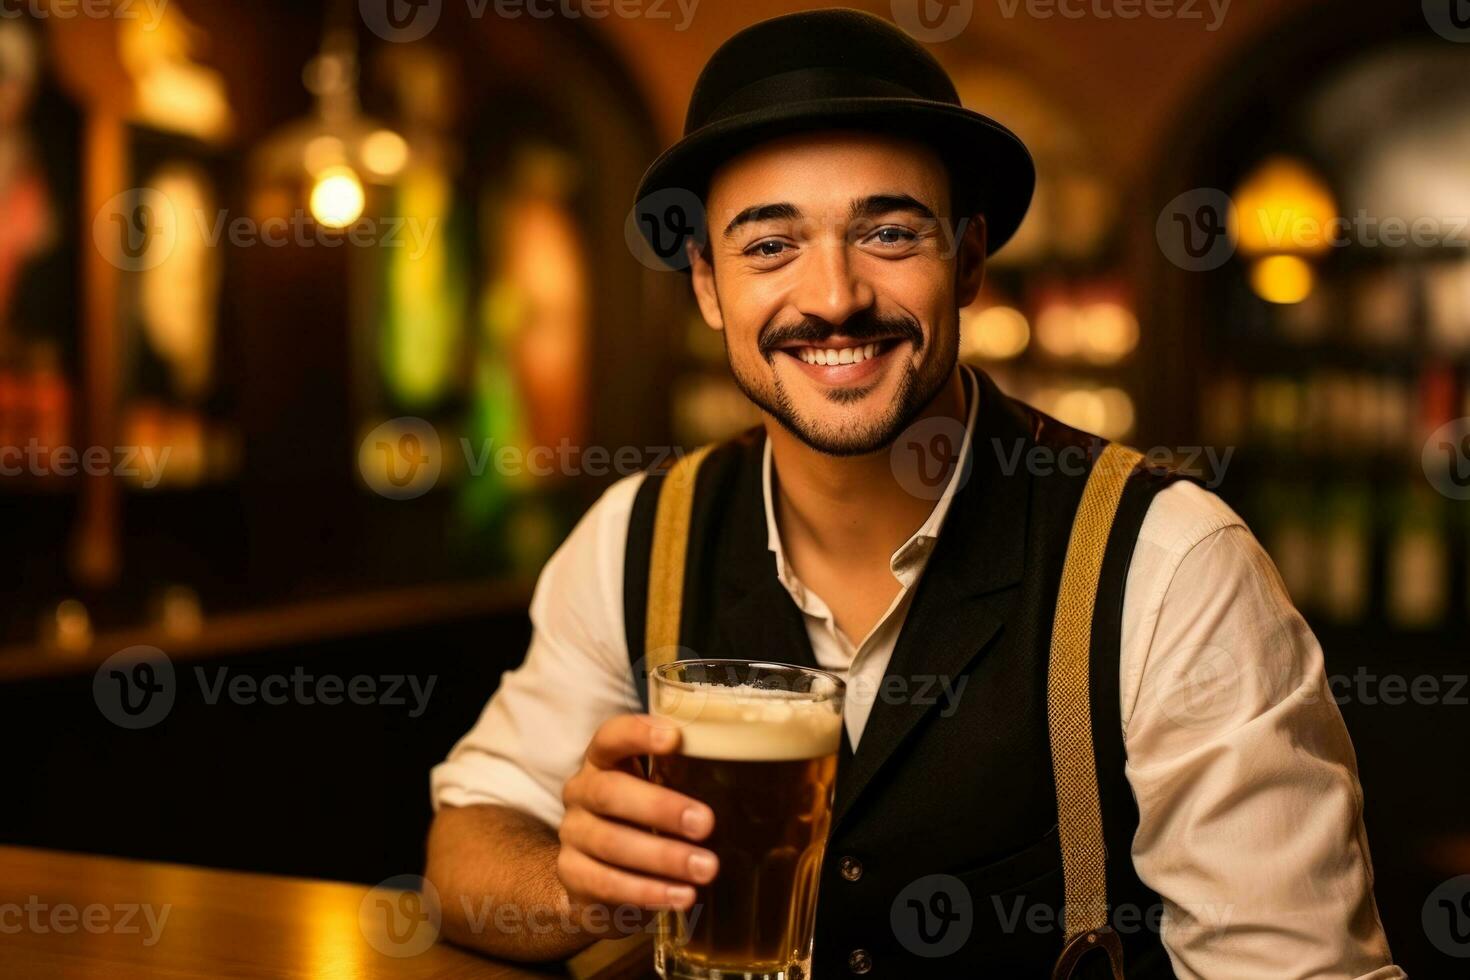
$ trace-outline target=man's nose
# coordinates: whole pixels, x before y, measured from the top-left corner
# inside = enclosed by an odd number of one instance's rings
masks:
[[[874,291],[856,270],[850,258],[846,241],[839,235],[833,240],[827,240],[812,246],[793,303],[802,315],[839,325],[855,314],[872,306],[874,302]]]

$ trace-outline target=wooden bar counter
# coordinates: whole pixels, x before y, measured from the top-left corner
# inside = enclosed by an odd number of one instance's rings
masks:
[[[440,980],[517,980],[569,976],[565,969],[538,970],[498,963],[414,934],[410,919],[419,909],[418,895],[361,886],[14,847],[0,847],[0,976],[40,980],[90,978],[110,980],[183,980],[189,978],[300,978],[306,980],[417,978]],[[394,936],[384,935],[389,914],[400,915]]]

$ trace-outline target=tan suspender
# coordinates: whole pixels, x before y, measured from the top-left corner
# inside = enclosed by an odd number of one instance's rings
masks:
[[[1092,733],[1089,672],[1093,615],[1103,559],[1124,486],[1142,456],[1134,450],[1110,443],[1093,466],[1074,519],[1060,585],[1052,634],[1048,682],[1048,716],[1064,868],[1066,944],[1054,968],[1053,980],[1066,980],[1084,954],[1099,947],[1107,950],[1115,980],[1123,979],[1122,948],[1116,933],[1107,927],[1108,909],[1105,852]]]
[[[687,549],[695,488],[700,465],[713,445],[698,449],[675,462],[664,477],[656,507],[651,547],[645,627],[645,677],[660,665],[677,660]],[[641,932],[614,940],[601,940],[568,961],[568,971],[573,980],[633,980],[647,975],[653,943],[651,934]]]
[[[704,446],[680,459],[670,468],[663,481],[656,508],[650,557],[645,634],[645,673],[650,676],[657,666],[676,660],[679,641],[687,544],[698,470],[713,446]]]
[[[1109,443],[1091,470],[1074,520],[1061,579],[1051,645],[1048,684],[1048,718],[1057,797],[1065,889],[1066,944],[1054,968],[1053,980],[1066,980],[1084,954],[1100,947],[1108,952],[1115,980],[1123,980],[1122,948],[1116,933],[1107,926],[1108,907],[1104,844],[1091,725],[1089,666],[1093,614],[1103,558],[1125,483],[1143,456],[1125,447]],[[676,462],[665,478],[656,508],[649,570],[645,643],[645,671],[677,658],[688,537],[698,468],[712,447],[706,446]]]

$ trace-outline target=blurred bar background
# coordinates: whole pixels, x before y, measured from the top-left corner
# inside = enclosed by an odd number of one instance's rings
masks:
[[[586,507],[617,477],[755,422],[680,275],[653,271],[627,245],[632,190],[645,165],[678,134],[694,75],[721,40],[748,23],[807,3],[764,1],[643,4],[641,17],[569,3],[514,17],[458,0],[418,7],[296,0],[183,0],[133,5],[29,0],[0,16],[0,448],[5,561],[0,564],[0,729],[8,749],[0,841],[367,882],[418,870],[428,814],[427,774],[525,650],[527,602],[536,571]],[[963,357],[1045,412],[1192,467],[1248,519],[1319,636],[1359,753],[1382,912],[1397,956],[1411,974],[1434,955],[1419,920],[1424,899],[1440,880],[1470,870],[1470,802],[1463,775],[1470,584],[1470,444],[1452,424],[1470,414],[1470,47],[1470,29],[1424,5],[1239,0],[1218,16],[1045,16],[1003,3],[976,3],[962,31],[931,44],[971,104],[1009,124],[1035,152],[1041,177],[1033,212],[967,311]],[[428,711],[383,705],[243,704],[207,695],[221,665],[235,675],[434,676]],[[161,648],[174,663],[181,692],[161,723],[130,732],[99,713],[93,682],[107,657],[138,644]],[[427,31],[392,20],[394,9],[434,13]],[[1235,211],[1270,217],[1209,235]],[[862,5],[893,18],[902,2]]]

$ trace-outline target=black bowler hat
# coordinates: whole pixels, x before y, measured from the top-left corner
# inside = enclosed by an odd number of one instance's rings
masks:
[[[839,128],[877,131],[909,137],[935,147],[950,168],[957,215],[982,213],[986,216],[988,251],[995,252],[1014,234],[1025,214],[1035,186],[1034,166],[1028,150],[1012,132],[992,119],[963,107],[950,77],[929,51],[894,25],[863,11],[841,8],[794,13],[760,22],[732,36],[714,53],[697,80],[687,113],[683,138],[652,163],[639,185],[635,216],[644,239],[666,266],[685,269],[684,238],[702,230],[686,219],[686,205],[704,197],[711,173],[724,161],[759,142],[797,132]]]

